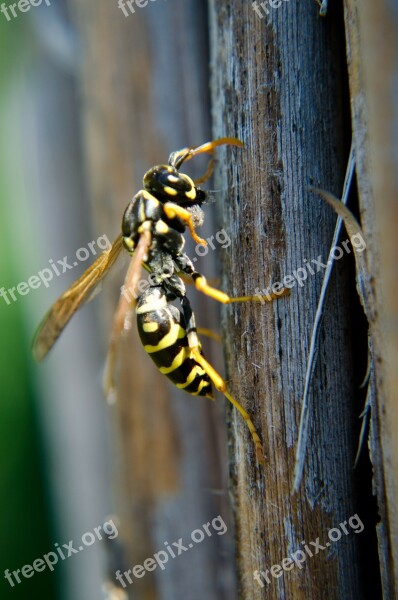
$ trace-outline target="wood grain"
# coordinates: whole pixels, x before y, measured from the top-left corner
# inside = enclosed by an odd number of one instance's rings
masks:
[[[360,481],[353,469],[360,405],[355,391],[362,375],[355,373],[352,341],[354,333],[353,311],[357,310],[351,259],[346,256],[335,264],[323,321],[319,353],[312,386],[312,422],[304,481],[298,494],[291,496],[299,416],[312,325],[323,273],[309,274],[302,286],[296,284],[290,297],[266,306],[250,305],[228,307],[223,314],[227,366],[231,390],[253,416],[264,443],[267,459],[264,469],[256,466],[248,435],[238,415],[230,414],[231,485],[237,525],[237,554],[241,599],[370,598],[373,571],[362,568],[369,557],[375,557],[374,518],[364,507],[371,496],[370,481],[365,479],[364,494],[359,502]],[[345,82],[343,18],[336,5],[329,10],[327,19],[319,19],[315,3],[283,2],[260,19],[249,2],[210,1],[213,118],[215,136],[234,135],[245,141],[246,151],[227,150],[218,168],[219,181],[230,181],[220,211],[221,222],[231,236],[233,246],[223,262],[224,288],[233,295],[250,294],[284,278],[317,258],[327,259],[336,216],[308,190],[313,185],[341,195],[350,139],[347,117],[349,108]],[[352,533],[289,571],[275,569],[275,578],[268,571],[311,541],[327,542],[328,529],[337,527],[355,513],[364,520],[365,531],[357,535]],[[253,578],[255,570],[268,572],[269,583],[262,577],[262,586]],[[360,552],[361,542],[370,544],[367,559]]]

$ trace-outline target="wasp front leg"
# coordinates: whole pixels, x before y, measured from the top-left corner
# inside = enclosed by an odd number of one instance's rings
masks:
[[[199,237],[196,233],[192,215],[189,211],[182,207],[172,202],[166,202],[163,208],[166,215],[169,219],[179,218],[188,228],[192,237],[196,243],[203,245],[207,245],[207,241]]]

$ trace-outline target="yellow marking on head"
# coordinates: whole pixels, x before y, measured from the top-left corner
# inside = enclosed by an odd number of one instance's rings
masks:
[[[146,323],[143,323],[143,331],[150,333],[156,332],[159,328],[159,323],[155,322],[150,322]]]
[[[185,192],[185,195],[188,199],[193,200],[196,198],[196,191],[195,187],[192,187],[190,191]]]
[[[164,221],[160,220],[156,222],[156,232],[161,234],[165,234],[169,233],[170,230],[168,226]]]
[[[178,339],[182,339],[186,336],[186,332],[180,325],[175,323],[171,323],[170,331],[160,340],[158,344],[154,345],[145,345],[144,348],[146,352],[150,354],[156,352],[163,350],[170,347],[175,344]]]
[[[189,351],[186,347],[183,347],[178,354],[177,354],[172,363],[169,367],[160,367],[160,372],[166,375],[174,371],[180,367],[183,363]]]
[[[180,384],[176,384],[177,388],[183,389],[190,385],[193,382],[197,375],[201,376],[206,374],[206,373],[202,368],[200,365],[195,365],[191,370],[190,374],[188,375],[187,379],[184,383]]]
[[[167,178],[169,182],[174,183],[178,182],[179,181],[179,177],[175,176],[177,175],[171,174],[170,176],[169,174]]]
[[[163,191],[164,189],[164,192],[171,196],[175,196],[179,193],[178,192],[177,190],[173,188],[168,186],[164,186]]]

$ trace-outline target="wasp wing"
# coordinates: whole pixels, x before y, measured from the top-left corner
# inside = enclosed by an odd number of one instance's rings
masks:
[[[141,234],[140,238],[135,248],[125,279],[118,305],[113,320],[112,328],[105,369],[103,383],[105,395],[109,402],[112,403],[116,395],[116,369],[118,361],[118,346],[123,332],[127,331],[131,326],[131,311],[134,306],[139,293],[138,286],[142,267],[149,268],[146,264],[147,256],[152,240],[152,236],[150,231],[144,230]]]
[[[36,333],[33,343],[33,354],[36,360],[40,361],[44,359],[73,315],[84,302],[92,298],[94,290],[115,262],[123,246],[122,237],[120,234],[111,245],[109,249],[105,250],[96,260],[69,289],[60,296],[47,313],[41,323]]]

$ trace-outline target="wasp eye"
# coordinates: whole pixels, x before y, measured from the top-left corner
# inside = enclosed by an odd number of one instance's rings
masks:
[[[184,174],[178,172],[174,167],[168,166],[158,166],[151,169],[145,174],[143,182],[146,190],[155,195],[158,199],[163,201],[170,200],[179,204],[190,204],[198,201],[197,191],[194,183],[191,178]]]

